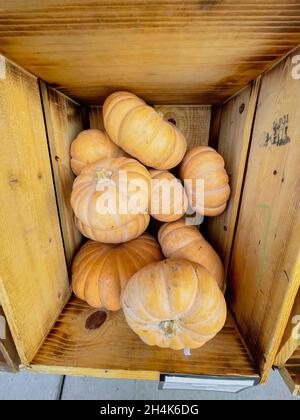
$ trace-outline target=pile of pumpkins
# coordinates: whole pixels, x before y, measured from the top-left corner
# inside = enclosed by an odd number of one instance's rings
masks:
[[[107,98],[103,107],[103,118],[105,131],[93,129],[82,131],[71,144],[71,167],[76,176],[72,190],[71,201],[77,228],[88,240],[75,256],[72,267],[72,285],[75,295],[93,307],[113,311],[123,309],[128,326],[147,344],[178,350],[199,348],[209,341],[223,328],[226,319],[225,284],[223,265],[217,253],[201,234],[198,227],[187,224],[185,218],[188,202],[195,211],[201,212],[205,216],[217,216],[225,210],[230,193],[229,182],[222,157],[210,147],[197,147],[188,151],[186,139],[179,129],[141,99],[129,92],[116,92]],[[177,179],[169,170],[179,166],[180,179],[203,180],[205,205],[197,208],[197,192],[192,181],[186,189],[179,180],[172,184],[183,199],[177,201],[175,192],[167,215],[161,209],[166,191],[159,187],[151,187],[154,179],[171,181]],[[158,241],[146,231],[151,217],[163,222],[158,233]],[[106,212],[99,211],[109,194],[118,196],[116,207]],[[126,186],[118,182],[121,172],[127,176]],[[128,188],[129,184],[139,187],[134,189]],[[153,203],[158,204],[153,211]],[[127,212],[119,210],[126,207]]]

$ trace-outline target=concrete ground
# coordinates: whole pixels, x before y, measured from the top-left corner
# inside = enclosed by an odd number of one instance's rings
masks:
[[[289,391],[278,372],[272,372],[271,376],[267,385],[254,387],[237,394],[230,394],[213,392],[193,391],[165,391],[158,390],[158,382],[135,380],[123,380],[84,378],[53,376],[24,372],[16,374],[0,373],[0,400],[102,400],[116,400],[120,399],[127,400],[202,400],[300,400],[300,398],[292,397]]]

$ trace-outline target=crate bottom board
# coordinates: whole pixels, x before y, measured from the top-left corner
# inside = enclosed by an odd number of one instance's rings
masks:
[[[97,329],[97,311],[78,299],[72,297],[52,330],[28,369],[41,372],[85,376],[137,379],[159,380],[160,373],[174,373],[188,375],[231,376],[259,377],[258,371],[246,348],[242,338],[230,313],[228,315],[225,327],[214,339],[203,347],[192,351],[190,356],[184,355],[183,351],[174,351],[145,345],[133,331],[128,327],[122,311],[109,313],[104,323]]]

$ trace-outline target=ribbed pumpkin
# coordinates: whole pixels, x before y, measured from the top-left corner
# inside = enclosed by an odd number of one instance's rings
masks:
[[[204,215],[209,216],[216,216],[221,214],[225,209],[230,195],[229,178],[224,166],[225,166],[224,160],[221,155],[217,153],[214,149],[204,146],[200,146],[190,150],[186,155],[180,166],[180,176],[182,180],[204,180],[204,203],[199,194],[197,197],[197,192],[195,186],[185,182],[185,186],[191,206],[199,213],[203,214],[203,203],[204,205]]]
[[[106,158],[92,164],[83,169],[80,175],[75,179],[71,196],[71,204],[76,217],[76,224],[81,233],[91,239],[107,243],[118,243],[135,239],[143,233],[147,227],[150,218],[147,212],[150,196],[150,186],[151,178],[147,169],[136,160],[123,157],[117,158]],[[126,178],[122,178],[125,174]]]
[[[85,301],[91,306],[97,308],[104,308],[108,310],[115,311],[121,309],[121,303],[120,299],[121,293],[130,278],[139,270],[146,265],[163,259],[159,246],[155,239],[149,234],[145,234],[136,239],[123,244],[117,245],[105,244],[93,241],[88,241],[78,252],[73,262],[72,269],[72,284],[73,290],[76,296]]]
[[[187,147],[185,136],[170,122],[164,120],[158,112],[135,95],[129,92],[115,92],[106,99],[103,108],[103,118],[105,128],[111,139],[121,148],[147,166],[157,169],[169,169],[178,165],[183,158]]]
[[[71,146],[71,167],[75,175],[79,175],[83,168],[90,164],[95,162],[103,158],[112,157],[116,157],[124,155],[123,150],[118,147],[111,141],[106,132],[101,130],[95,129],[87,129],[78,134],[78,135],[72,143]]]
[[[223,328],[226,318],[226,305],[224,297],[216,282],[204,267],[184,260],[174,260],[170,259],[145,266],[130,279],[123,293],[122,304],[126,320],[135,333],[147,344],[177,350],[188,348],[193,349],[201,347],[210,340]]]
[[[225,287],[224,268],[219,256],[213,248],[204,238],[196,226],[187,225],[183,219],[175,222],[165,224],[159,229],[158,237],[163,253],[167,258],[180,259],[185,259],[201,265],[207,269],[217,282],[221,290],[224,291]]]
[[[87,225],[82,222],[75,216],[75,224],[78,230],[86,237],[92,240],[101,242],[109,244],[118,244],[138,238],[147,228],[149,224],[150,220],[150,216],[147,214],[139,214],[131,218],[133,219],[128,218],[128,222],[122,224],[118,227],[111,229],[108,227],[105,231],[105,229]]]
[[[151,197],[150,212],[151,216],[160,221],[165,222],[171,222],[180,219],[185,213],[187,209],[188,203],[187,197],[184,189],[181,183],[174,175],[167,171],[154,170],[150,170],[151,180]]]

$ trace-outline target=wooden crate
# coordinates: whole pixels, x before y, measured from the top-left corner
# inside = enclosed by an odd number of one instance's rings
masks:
[[[2,308],[0,304],[0,371],[17,372],[19,367],[20,362],[13,340]]]
[[[291,391],[295,395],[300,394],[300,290],[299,290],[291,313],[285,331],[281,344],[274,363],[278,368],[284,380]]]
[[[161,373],[259,379],[265,382],[274,363],[300,286],[300,167],[300,68],[300,5],[294,1],[245,2],[176,0],[175,4],[154,1],[92,2],[77,3],[72,0],[41,2],[14,0],[2,5],[0,13],[0,116],[2,197],[0,212],[2,247],[0,297],[22,364],[28,369],[42,372],[103,377],[158,379]],[[150,102],[184,131],[190,147],[200,144],[212,144],[224,156],[231,181],[232,193],[226,213],[207,221],[207,235],[224,260],[228,280],[228,318],[223,331],[207,345],[187,356],[178,352],[145,346],[127,326],[122,313],[110,314],[102,328],[91,328],[88,320],[96,311],[71,296],[69,277],[70,262],[83,240],[74,226],[70,202],[70,194],[74,178],[69,163],[70,143],[79,131],[88,127],[102,127],[101,106],[106,95],[117,89],[132,90]]]
[[[293,395],[297,396],[299,395],[300,397],[300,347],[298,347],[294,354],[293,354],[283,367],[280,367],[279,370],[283,378]]]

